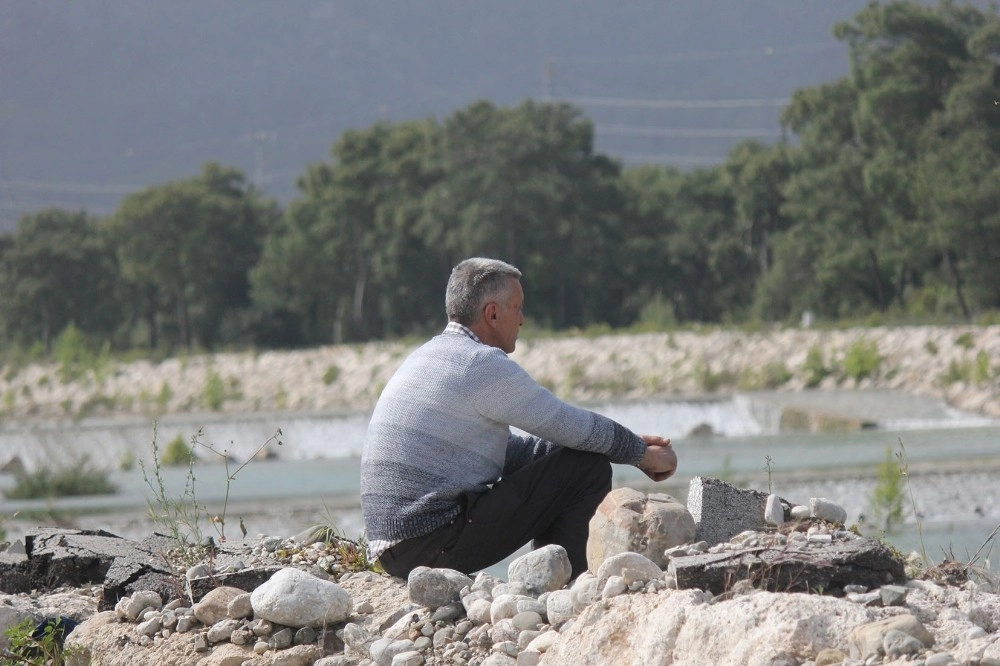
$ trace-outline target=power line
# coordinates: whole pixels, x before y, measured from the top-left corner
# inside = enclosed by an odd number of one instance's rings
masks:
[[[0,181],[0,188],[36,192],[45,192],[83,194],[128,194],[146,187],[142,185],[120,184],[108,184],[104,185],[87,183],[59,181],[50,181],[18,178]]]

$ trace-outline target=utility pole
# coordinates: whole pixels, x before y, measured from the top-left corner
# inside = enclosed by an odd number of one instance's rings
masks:
[[[252,134],[251,137],[254,142],[255,154],[255,165],[253,179],[254,186],[258,189],[262,187],[264,175],[264,148],[265,144],[276,141],[277,136],[276,132],[259,131]]]
[[[543,69],[543,100],[547,102],[551,101],[553,93],[553,85],[554,65],[551,57],[546,57]]]

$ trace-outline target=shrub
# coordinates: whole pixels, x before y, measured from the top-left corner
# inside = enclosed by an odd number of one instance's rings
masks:
[[[22,472],[15,474],[15,484],[3,493],[7,499],[35,499],[66,496],[73,496],[117,493],[118,489],[108,478],[108,473],[92,466],[87,457],[83,457],[75,464],[56,470],[45,468],[32,472]]]
[[[877,373],[882,360],[878,350],[877,344],[860,338],[848,348],[844,360],[844,372],[847,377],[852,379],[856,382]]]
[[[331,364],[325,371],[322,379],[323,379],[324,384],[328,386],[335,382],[339,377],[341,372],[340,368],[335,364]]]
[[[814,388],[820,384],[825,378],[831,374],[829,369],[825,366],[822,351],[819,347],[814,345],[808,351],[803,366],[806,376],[805,384],[809,388]]]
[[[992,379],[994,374],[991,368],[989,356],[984,350],[980,350],[976,356],[973,372],[973,380],[977,385],[981,385]]]
[[[156,398],[156,403],[158,408],[161,412],[166,410],[173,395],[173,393],[168,383],[165,380],[161,385],[160,390]]]
[[[964,349],[969,350],[974,347],[974,342],[973,338],[972,333],[967,331],[961,334],[956,338],[955,343],[958,346]]]
[[[207,374],[205,386],[203,392],[204,404],[214,411],[220,410],[226,398],[226,390],[224,382],[217,372],[210,370]]]
[[[192,448],[188,446],[181,434],[178,434],[168,443],[159,462],[165,466],[182,466],[190,463],[193,453]]]
[[[876,473],[876,484],[869,499],[869,510],[876,524],[885,532],[891,532],[902,523],[904,517],[903,504],[905,495],[902,472],[895,459],[891,448],[887,446],[885,460],[879,464]]]

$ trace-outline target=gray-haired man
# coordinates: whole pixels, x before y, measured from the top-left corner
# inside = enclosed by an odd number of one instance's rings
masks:
[[[640,436],[604,416],[565,403],[535,382],[508,354],[514,350],[523,315],[524,295],[518,269],[497,259],[472,258],[459,263],[453,270],[445,293],[448,324],[444,331],[411,353],[387,384],[373,413],[362,458],[361,499],[371,557],[377,557],[387,572],[404,578],[417,566],[446,567],[470,573],[502,560],[530,540],[535,547],[555,543],[567,549],[574,578],[587,569],[586,555],[589,521],[611,487],[611,462],[637,466],[656,482],[667,478],[675,472],[677,460],[668,440],[652,435]],[[514,435],[511,425],[532,435]]]

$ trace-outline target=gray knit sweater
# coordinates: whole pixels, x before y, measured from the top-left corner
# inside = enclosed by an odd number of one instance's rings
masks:
[[[447,523],[460,512],[459,495],[466,491],[482,491],[504,474],[508,474],[561,446],[602,453],[615,463],[637,464],[644,455],[645,444],[636,434],[608,418],[563,402],[538,384],[500,349],[481,344],[460,333],[444,332],[414,351],[391,378],[377,402],[370,423],[361,463],[361,501],[368,541],[393,541],[425,535]],[[534,436],[516,436],[508,426],[514,426]]]

